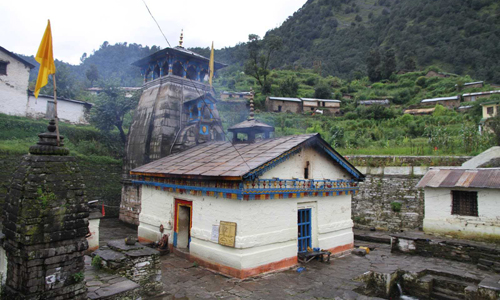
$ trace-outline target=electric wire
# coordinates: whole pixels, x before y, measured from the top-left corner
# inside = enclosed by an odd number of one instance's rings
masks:
[[[249,169],[250,170],[251,170],[250,166],[248,164],[241,154],[231,141],[228,136],[223,127],[219,116],[220,127],[224,136],[226,137],[231,145],[235,150]],[[149,13],[155,22],[158,28],[165,39],[170,48],[171,48],[171,46],[163,32],[160,26],[154,17],[145,1],[146,0],[142,0],[142,1],[146,7]],[[191,78],[185,78],[188,79],[190,83],[191,82],[196,91],[200,97],[205,96],[206,96],[207,92],[205,90],[203,95],[199,91],[194,82]],[[178,136],[178,135],[182,129],[182,126],[181,126],[172,144],[172,146],[170,150],[170,154],[172,154],[172,151]],[[203,100],[203,104],[209,111],[212,116],[214,116],[213,112],[206,102],[204,98]],[[184,65],[184,64],[181,63],[182,67],[186,73],[187,75],[187,70]],[[180,116],[181,122],[182,124],[182,113]],[[184,105],[184,103],[181,104]]]
[[[160,26],[152,14],[148,6],[145,1],[146,0],[142,0],[142,1],[146,7],[149,13],[155,22],[164,38],[165,38],[166,41],[169,46],[170,47],[171,47],[170,42],[169,44],[168,40],[162,30]]]

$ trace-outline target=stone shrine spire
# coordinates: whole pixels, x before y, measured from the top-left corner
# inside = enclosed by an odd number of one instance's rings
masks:
[[[258,136],[263,139],[270,139],[270,133],[275,131],[274,127],[256,120],[255,121],[254,104],[254,92],[252,88],[250,92],[251,93],[250,104],[249,103],[250,109],[248,118],[244,121],[233,126],[228,129],[228,131],[233,133],[233,138],[232,143],[252,143],[256,141]],[[238,133],[247,137],[242,139],[238,137]]]
[[[248,120],[250,121],[255,119],[254,116],[254,94],[253,87],[250,92],[251,93],[250,104],[250,110]]]
[[[82,277],[75,277],[75,274],[84,274],[84,253],[88,248],[87,236],[89,210],[85,194],[85,185],[75,157],[69,155],[69,150],[60,143],[58,147],[55,131],[55,122],[51,119],[47,132],[38,135],[40,139],[36,145],[30,147],[29,153],[23,157],[13,177],[5,202],[4,210],[3,231],[5,238],[4,247],[8,258],[6,286],[1,295],[7,299],[26,300],[44,299],[87,300],[87,289]]]
[[[183,29],[181,29],[181,31],[179,43],[179,47],[183,48]]]

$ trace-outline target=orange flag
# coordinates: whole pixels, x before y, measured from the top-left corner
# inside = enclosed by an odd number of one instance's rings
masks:
[[[37,99],[41,88],[48,83],[48,75],[55,74],[56,68],[54,63],[52,41],[52,36],[51,31],[50,20],[48,20],[48,24],[38,50],[36,57],[35,56],[36,61],[40,63],[40,66],[37,79],[36,86],[34,94]]]
[[[209,68],[210,72],[209,79],[209,83],[212,88],[212,84],[214,73],[214,44],[212,41],[211,56],[210,54]]]

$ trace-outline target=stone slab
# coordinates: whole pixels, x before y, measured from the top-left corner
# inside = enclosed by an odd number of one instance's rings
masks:
[[[159,251],[147,247],[143,247],[145,248],[135,250],[131,250],[126,252],[124,252],[124,254],[130,257],[137,257],[155,255],[159,255]]]
[[[108,297],[129,291],[141,287],[136,283],[130,280],[126,280],[111,285],[107,287],[99,289],[94,292],[99,298],[93,298],[95,299],[104,298]]]
[[[108,241],[107,245],[112,248],[117,249],[115,250],[125,251],[145,248],[145,246],[144,246],[139,243],[135,243],[135,245],[126,245],[124,239],[120,239],[118,240],[114,240]]]
[[[98,249],[92,254],[97,255],[99,255],[103,260],[108,261],[113,261],[120,262],[126,259],[126,256],[119,252],[113,250],[107,249]]]
[[[385,167],[384,170],[384,175],[401,176],[406,176],[411,175],[412,171],[412,167],[408,166],[400,167]]]

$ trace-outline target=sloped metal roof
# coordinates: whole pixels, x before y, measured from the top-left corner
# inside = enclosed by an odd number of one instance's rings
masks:
[[[449,97],[443,97],[437,98],[425,99],[421,101],[422,103],[433,102],[443,101],[454,100],[458,100],[459,98],[459,96],[453,96]]]
[[[270,100],[288,101],[295,102],[301,102],[301,99],[297,98],[281,97],[269,97]]]
[[[500,189],[500,168],[470,169],[447,168],[443,169],[432,169],[427,172],[417,185],[418,188],[423,188],[427,187],[436,188],[485,188]]]
[[[170,155],[132,170],[130,174],[158,177],[174,177],[187,178],[214,177],[229,180],[240,180],[246,175],[261,169],[276,161],[311,142],[317,142],[333,156],[338,163],[356,178],[363,181],[364,175],[356,169],[343,157],[334,150],[316,133],[312,134],[297,135],[263,140],[248,144],[232,144],[228,142],[214,142],[202,144],[182,152]]]
[[[479,92],[463,94],[462,96],[464,97],[469,96],[483,95],[494,94],[500,93],[500,90],[495,90],[491,91]]]

